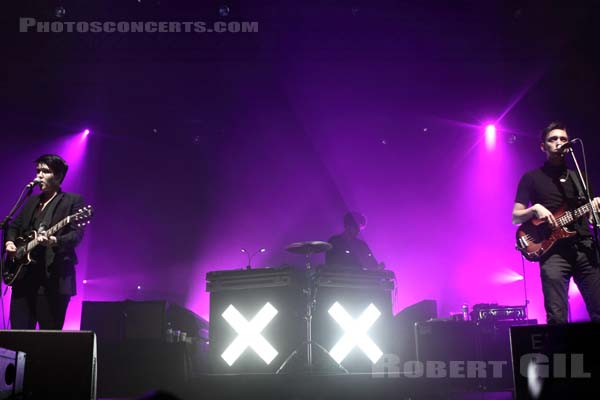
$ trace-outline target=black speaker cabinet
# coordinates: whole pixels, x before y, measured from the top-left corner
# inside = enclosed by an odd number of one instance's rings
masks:
[[[306,332],[303,318],[305,309],[305,297],[302,291],[303,275],[290,268],[214,271],[207,274],[207,289],[210,293],[210,344],[209,365],[211,373],[273,373],[279,368],[296,347],[300,350]],[[257,330],[258,334],[249,342],[240,343],[240,339],[251,329]],[[304,354],[301,350],[286,367],[286,372],[292,370]]]
[[[99,342],[116,343],[126,340],[163,340],[166,329],[166,316],[167,302],[163,300],[157,301],[134,301],[112,302],[99,302],[83,301],[82,309],[81,329],[94,331],[98,336]]]
[[[88,400],[96,398],[96,337],[93,332],[85,331],[64,331],[2,330],[0,334],[0,347],[26,353],[27,357],[24,379],[24,394],[27,399],[48,399],[52,398],[69,399],[84,399]]]
[[[544,325],[511,327],[510,331],[513,371],[516,399],[567,399],[596,398],[600,392],[600,353],[597,342],[600,335],[600,323],[574,323],[561,325]]]
[[[437,304],[435,300],[423,300],[405,308],[394,316],[393,327],[393,343],[395,346],[394,352],[398,355],[401,362],[416,360],[416,349],[414,325],[418,322],[424,322],[428,320],[437,318]]]
[[[0,399],[17,398],[22,395],[26,355],[23,352],[0,348]]]
[[[424,368],[423,375],[438,385],[439,390],[455,389],[468,390],[479,390],[489,374],[488,367],[485,367],[486,371],[482,373],[472,373],[475,369],[473,366],[483,362],[482,357],[479,329],[476,323],[469,321],[439,320],[415,323],[416,359]],[[506,373],[510,375],[508,368]]]
[[[443,362],[456,361],[481,360],[481,355],[480,341],[478,328],[475,323],[468,321],[432,320],[431,321],[419,322],[415,324],[416,355],[417,361],[445,361]]]
[[[503,363],[502,376],[492,377],[488,377],[486,384],[487,389],[494,390],[513,390],[512,364],[510,344],[510,328],[514,326],[520,326],[537,325],[537,320],[533,319],[529,320],[501,320],[497,321],[489,320],[479,321],[478,324],[480,331],[480,336],[483,361]]]

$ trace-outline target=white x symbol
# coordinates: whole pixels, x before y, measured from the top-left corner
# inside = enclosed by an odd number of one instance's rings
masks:
[[[353,320],[344,308],[336,301],[328,311],[333,318],[344,330],[344,335],[334,346],[330,352],[331,355],[336,362],[341,363],[352,350],[357,346],[362,350],[373,363],[376,363],[383,354],[379,348],[367,334],[368,330],[381,315],[380,311],[371,303],[363,312],[357,320]]]
[[[251,347],[265,362],[267,365],[279,354],[261,334],[264,329],[275,316],[278,312],[268,301],[257,314],[248,322],[232,304],[222,314],[223,318],[231,325],[238,335],[221,356],[227,363],[230,367],[237,360],[247,347]]]

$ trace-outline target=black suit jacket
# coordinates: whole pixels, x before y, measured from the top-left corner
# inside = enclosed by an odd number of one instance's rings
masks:
[[[64,227],[56,233],[57,245],[53,247],[48,247],[42,252],[44,259],[40,260],[46,267],[45,282],[50,290],[59,294],[72,296],[76,294],[76,283],[75,266],[78,261],[74,248],[79,244],[83,237],[83,229],[72,224]],[[21,211],[8,228],[5,241],[14,241],[17,237],[22,236],[32,229],[32,221],[35,209],[40,204],[40,194],[31,197],[24,205]],[[47,207],[52,207],[52,203],[56,202],[47,228],[51,227],[66,217],[74,214],[86,205],[81,196],[76,194],[61,192]],[[13,286],[13,295],[30,290],[37,290],[41,280],[34,278],[42,276],[27,270],[22,279],[18,280]],[[25,268],[36,268],[35,264]]]

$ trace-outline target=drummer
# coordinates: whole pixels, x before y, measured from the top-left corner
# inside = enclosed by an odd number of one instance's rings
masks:
[[[333,236],[328,240],[332,247],[326,254],[325,261],[326,265],[330,267],[343,268],[360,269],[379,270],[384,268],[384,265],[377,262],[366,242],[357,237],[360,231],[366,227],[366,220],[365,216],[357,212],[348,212],[344,217],[344,232]]]

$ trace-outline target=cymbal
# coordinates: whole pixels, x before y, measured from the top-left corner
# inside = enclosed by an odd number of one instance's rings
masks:
[[[322,252],[330,250],[333,247],[330,243],[321,241],[306,241],[302,242],[298,242],[288,245],[285,249],[289,252],[297,254],[313,254]]]

